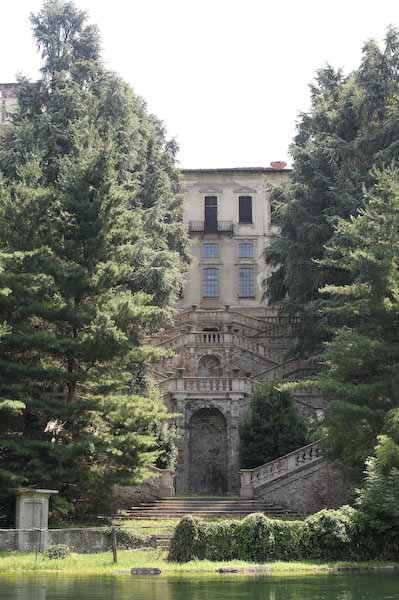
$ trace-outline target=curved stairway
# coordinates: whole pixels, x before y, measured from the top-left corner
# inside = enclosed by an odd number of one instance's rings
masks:
[[[276,518],[292,519],[298,517],[297,513],[277,505],[260,500],[227,497],[215,498],[209,498],[201,497],[193,498],[175,497],[173,498],[167,498],[145,503],[141,503],[131,508],[118,516],[118,518],[129,519],[162,519],[181,518],[187,515],[192,515],[205,518],[235,518],[242,517],[257,512],[261,512],[271,517]]]

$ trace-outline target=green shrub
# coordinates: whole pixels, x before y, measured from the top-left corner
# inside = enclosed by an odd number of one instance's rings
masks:
[[[360,557],[359,528],[355,518],[357,511],[346,505],[338,510],[323,510],[302,521],[287,521],[270,519],[262,513],[256,513],[248,516],[241,521],[222,521],[210,523],[191,517],[183,518],[176,528],[170,547],[169,560],[180,562],[205,559],[223,561],[238,559],[257,562],[264,562],[274,560],[305,560],[311,558],[321,560],[341,560]]]
[[[246,517],[241,521],[238,536],[238,546],[240,557],[244,560],[261,562],[267,560],[274,552],[274,546],[275,542],[273,528],[273,521],[265,516],[263,513],[256,513]]]
[[[210,560],[226,561],[235,559],[239,554],[239,541],[240,521],[219,521],[211,523],[203,523],[202,526],[204,529],[203,535],[206,546],[205,549],[206,558]]]
[[[309,558],[323,560],[341,560],[350,559],[353,555],[353,549],[355,529],[355,524],[354,517],[356,512],[351,506],[345,506],[337,510],[325,509],[309,517],[305,520],[304,527],[301,538],[301,545],[300,552],[303,558],[307,557]]]
[[[270,556],[271,559],[280,560],[285,560],[289,561],[298,560],[305,558],[301,552],[302,539],[306,525],[304,521],[293,521],[275,520],[273,523],[274,546],[273,551]]]
[[[203,548],[199,538],[204,536],[200,534],[200,529],[204,529],[205,523],[198,519],[191,516],[187,516],[180,520],[175,530],[170,546],[168,560],[176,562],[187,562],[195,558],[203,558],[202,553]]]
[[[395,409],[388,413],[386,420],[386,428],[387,434],[378,437],[378,443],[375,449],[375,456],[369,458],[366,462],[366,471],[362,489],[358,491],[358,499],[357,504],[359,509],[357,520],[361,532],[360,541],[363,554],[373,549],[381,558],[396,560],[399,554],[399,410]]]
[[[63,544],[57,544],[59,545],[54,545],[49,547],[45,552],[45,556],[50,559],[64,559],[70,556],[70,550],[68,546]]]
[[[186,517],[182,519],[176,528],[172,539],[168,558],[170,561],[183,562],[206,559],[220,561],[226,561],[235,559],[262,562],[275,559],[284,560],[291,560],[300,558],[299,546],[304,525],[301,521],[291,522],[270,519],[262,513],[256,513],[245,518],[241,521],[228,521],[208,522],[192,517]]]

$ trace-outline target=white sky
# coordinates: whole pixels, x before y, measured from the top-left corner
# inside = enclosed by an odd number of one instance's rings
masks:
[[[295,121],[299,112],[307,109],[309,101],[308,87],[318,67],[328,62],[349,71],[358,65],[363,42],[371,37],[382,40],[387,24],[399,24],[399,0],[334,0],[286,0],[282,2],[266,0],[76,0],[79,7],[90,12],[91,21],[99,25],[102,34],[105,60],[108,67],[120,73],[147,100],[150,111],[156,113],[166,124],[170,136],[175,136],[180,144],[180,166],[192,168],[246,166],[268,166],[271,160],[288,160],[288,147],[295,132]],[[42,7],[42,0],[1,0],[0,27],[0,82],[14,81],[16,71],[34,79],[40,62],[30,32],[29,13]]]

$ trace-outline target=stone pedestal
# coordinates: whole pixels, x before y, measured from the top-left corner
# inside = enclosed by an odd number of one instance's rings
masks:
[[[49,499],[51,495],[58,494],[57,490],[49,490],[25,488],[21,488],[16,491],[17,496],[16,501],[16,529],[18,529],[18,550],[25,551],[33,550],[36,546],[41,551],[45,549],[47,545],[48,515],[49,509]]]

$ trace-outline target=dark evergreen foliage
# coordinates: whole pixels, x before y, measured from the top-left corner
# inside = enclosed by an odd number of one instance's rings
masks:
[[[361,476],[366,458],[372,454],[378,435],[383,432],[387,415],[399,406],[399,173],[395,166],[374,172],[375,186],[364,199],[364,208],[350,220],[340,220],[337,226],[334,240],[328,248],[322,264],[328,267],[339,268],[348,275],[348,284],[324,286],[320,291],[325,299],[325,312],[337,324],[332,340],[327,346],[326,366],[316,383],[330,401],[324,425],[327,436],[326,444],[333,457],[341,460]]]
[[[257,385],[252,396],[248,417],[242,425],[240,431],[241,455],[241,468],[254,468],[272,460],[276,459],[306,444],[306,425],[298,413],[293,399],[288,391],[281,391],[275,386],[268,384]]]
[[[70,511],[70,502],[78,497],[107,502],[112,484],[137,481],[159,454],[156,437],[161,421],[166,419],[166,410],[149,388],[145,369],[157,352],[144,344],[145,336],[168,320],[171,305],[181,284],[185,268],[185,233],[181,220],[181,205],[175,161],[176,143],[167,139],[162,123],[147,112],[145,104],[117,75],[106,70],[101,62],[99,33],[72,1],[47,0],[39,14],[32,16],[33,32],[43,59],[41,80],[33,83],[21,77],[19,84],[19,108],[0,145],[0,245],[4,269],[0,276],[0,309],[0,322],[7,322],[8,332],[0,340],[0,413],[8,415],[10,423],[1,418],[0,456],[1,476],[17,478],[19,483],[60,489],[59,511]]]
[[[321,318],[320,310],[325,302],[318,290],[325,285],[347,283],[347,275],[338,264],[317,264],[325,253],[325,247],[334,235],[334,227],[338,218],[349,218],[363,205],[364,188],[368,189],[372,184],[371,168],[399,162],[399,34],[395,28],[389,28],[383,49],[371,40],[364,45],[362,59],[358,69],[347,76],[329,66],[320,69],[315,82],[311,87],[311,110],[300,116],[296,136],[292,145],[293,168],[290,182],[285,189],[275,189],[273,218],[280,227],[280,234],[266,251],[266,261],[275,268],[268,282],[267,294],[272,302],[283,302],[288,315],[300,318],[301,327],[292,354],[309,355],[323,349],[322,342],[329,338],[331,323]]]

